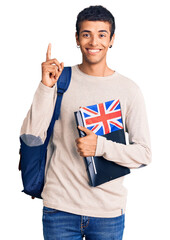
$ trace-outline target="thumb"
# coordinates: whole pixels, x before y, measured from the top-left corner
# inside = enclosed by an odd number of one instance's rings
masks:
[[[62,61],[60,64],[62,71],[64,68],[64,63]]]
[[[85,127],[81,126],[78,126],[79,129],[83,131],[88,135],[92,134],[93,132]]]
[[[61,61],[59,69],[59,72],[58,79],[62,73],[62,72],[64,68],[64,63],[62,62]]]

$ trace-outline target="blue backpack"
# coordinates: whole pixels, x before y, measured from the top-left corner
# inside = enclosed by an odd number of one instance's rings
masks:
[[[24,189],[21,191],[33,197],[39,198],[42,199],[41,195],[44,185],[45,168],[46,164],[47,148],[53,129],[55,121],[58,120],[60,114],[61,100],[62,102],[63,93],[67,90],[70,83],[71,77],[71,67],[64,67],[64,68],[57,82],[57,98],[55,106],[53,115],[49,126],[47,132],[47,136],[44,142],[44,144],[37,146],[30,146],[26,145],[20,136],[20,157],[19,170],[21,170],[21,176]]]

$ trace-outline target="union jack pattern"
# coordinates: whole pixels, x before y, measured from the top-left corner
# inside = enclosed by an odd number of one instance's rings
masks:
[[[101,103],[85,107],[80,107],[80,109],[85,127],[92,131],[97,135],[102,135],[110,133],[118,130],[123,129],[123,126],[121,114],[121,110],[120,103],[118,99],[114,100],[111,100],[104,103]]]

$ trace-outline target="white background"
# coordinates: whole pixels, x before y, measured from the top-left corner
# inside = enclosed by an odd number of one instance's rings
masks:
[[[101,4],[110,10],[115,17],[116,25],[116,36],[113,48],[109,49],[107,62],[109,67],[132,79],[140,86],[146,102],[153,152],[152,162],[148,167],[132,171],[126,178],[124,183],[128,190],[128,196],[124,236],[124,240],[131,240],[170,239],[169,227],[170,199],[169,195],[170,143],[169,139],[170,133],[169,127],[170,115],[169,105],[170,101],[170,88],[168,84],[170,77],[169,71],[170,53],[169,42],[170,44],[169,27],[170,19],[168,1],[146,0],[141,1],[131,0],[104,0],[51,1],[32,1],[10,0],[0,4],[0,19],[1,27],[0,50],[0,85],[0,103],[1,121],[0,128],[1,140],[0,204],[1,212],[0,239],[43,240],[42,229],[42,201],[38,199],[33,200],[28,196],[21,192],[22,188],[20,173],[18,169],[19,153],[19,133],[24,118],[32,102],[33,96],[41,78],[41,63],[45,60],[46,50],[49,42],[52,42],[52,56],[65,63],[65,66],[70,66],[81,62],[81,51],[76,47],[75,34],[75,26],[77,14],[84,8],[92,5]]]

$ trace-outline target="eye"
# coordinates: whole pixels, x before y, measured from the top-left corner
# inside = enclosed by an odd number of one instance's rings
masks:
[[[82,35],[84,36],[82,37],[86,37],[86,38],[90,36],[88,33],[86,33]]]
[[[107,36],[104,34],[100,34],[101,39],[102,38]]]

